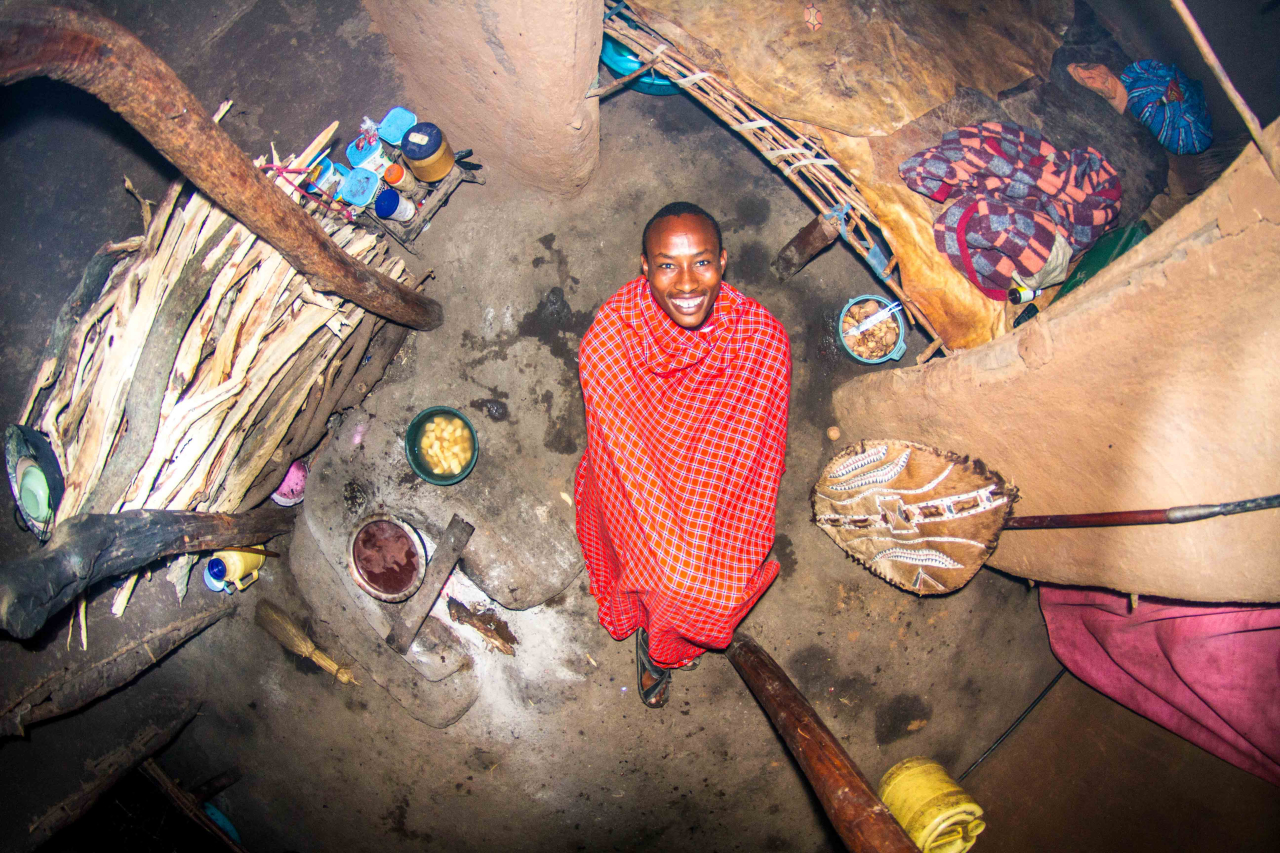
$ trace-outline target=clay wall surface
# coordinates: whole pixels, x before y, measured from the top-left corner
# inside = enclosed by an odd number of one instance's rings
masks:
[[[1219,181],[1160,229],[1081,288],[1014,332],[982,347],[919,367],[884,371],[849,381],[834,394],[839,424],[847,439],[889,437],[912,440],[979,457],[1019,487],[1016,515],[1144,509],[1235,500],[1280,493],[1280,187],[1252,145]],[[1280,601],[1280,513],[1273,510],[1177,525],[1050,531],[1005,531],[989,565],[1025,578],[1201,601]],[[1273,140],[1280,135],[1279,122],[1266,131]]]
[[[422,119],[439,124],[455,149],[474,148],[477,161],[536,187],[571,195],[586,183],[598,160],[598,101],[583,98],[595,80],[602,37],[603,0],[363,0],[378,30],[385,36],[403,74],[409,107]]]

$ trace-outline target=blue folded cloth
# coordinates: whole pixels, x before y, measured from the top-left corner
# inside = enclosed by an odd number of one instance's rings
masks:
[[[1208,148],[1212,141],[1211,119],[1204,99],[1202,84],[1190,78],[1177,67],[1149,59],[1133,63],[1126,68],[1120,78],[1128,94],[1128,108],[1156,137],[1165,148],[1177,154],[1197,154]]]

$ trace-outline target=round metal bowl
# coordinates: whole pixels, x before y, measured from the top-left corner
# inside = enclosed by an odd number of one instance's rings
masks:
[[[406,600],[418,590],[425,575],[428,559],[422,538],[417,530],[397,517],[383,513],[375,513],[361,518],[354,526],[347,545],[348,571],[353,580],[364,592],[381,601],[398,602]],[[364,530],[372,525],[392,524],[406,535],[415,564],[411,569],[397,566],[395,571],[376,572],[363,561],[357,561],[357,541]]]
[[[413,471],[422,479],[436,486],[451,486],[464,480],[474,468],[479,454],[478,436],[472,422],[461,412],[449,406],[433,406],[418,413],[410,423],[405,436],[405,451],[408,462]],[[457,417],[465,424],[471,435],[473,448],[471,458],[457,475],[438,475],[433,472],[421,453],[419,445],[425,425],[439,415],[447,415]]]

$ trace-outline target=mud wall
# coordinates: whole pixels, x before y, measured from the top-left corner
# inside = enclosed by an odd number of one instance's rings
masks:
[[[1081,288],[1008,336],[973,350],[919,367],[880,372],[847,382],[834,395],[839,423],[847,439],[894,436],[980,457],[1020,487],[1017,515],[1140,509],[1228,501],[1280,492],[1280,187],[1252,145],[1219,181],[1148,238]],[[989,565],[1027,578],[1203,601],[1280,601],[1280,512],[1274,510],[1177,525],[1082,530],[1005,532]],[[1280,122],[1266,132],[1280,138]]]
[[[472,148],[485,166],[508,173],[525,183],[556,193],[573,194],[585,184],[598,160],[598,102],[583,97],[595,79],[602,36],[603,0],[363,0],[378,30],[385,35],[404,77],[408,105],[423,119],[439,124],[455,149]]]

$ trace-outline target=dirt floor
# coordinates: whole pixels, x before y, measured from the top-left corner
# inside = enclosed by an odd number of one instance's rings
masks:
[[[833,449],[862,435],[828,441],[831,387],[862,370],[835,350],[830,317],[850,296],[879,289],[853,253],[837,245],[784,285],[771,278],[767,261],[814,213],[771,167],[692,101],[624,92],[601,104],[601,166],[585,192],[570,201],[535,194],[495,172],[485,187],[463,186],[418,244],[410,275],[435,271],[428,290],[445,305],[447,324],[431,334],[414,334],[364,406],[347,414],[320,468],[329,471],[292,542],[292,560],[271,563],[232,616],[208,630],[119,694],[4,744],[0,847],[18,847],[32,817],[76,787],[88,760],[107,752],[159,708],[194,699],[203,710],[159,760],[173,776],[192,783],[235,765],[245,778],[216,799],[252,850],[633,850],[656,844],[675,850],[833,850],[840,846],[769,723],[723,656],[709,655],[697,671],[677,673],[667,709],[646,711],[636,698],[633,644],[613,642],[598,625],[572,537],[571,481],[585,439],[574,353],[597,305],[637,273],[640,228],[655,209],[678,198],[698,202],[720,217],[730,258],[728,279],[762,301],[787,326],[793,355],[792,415],[775,550],[782,575],[744,625],[784,665],[872,781],[903,757],[929,754],[958,774],[978,757],[1057,673],[1033,592],[1024,583],[987,571],[955,595],[923,601],[898,592],[854,565],[810,521],[808,490]],[[1065,679],[1018,733],[971,777],[1005,849],[1138,849],[1076,842],[1072,820],[1127,821],[1172,842],[1170,811],[1194,802],[1209,829],[1233,822],[1234,849],[1273,849],[1280,836],[1272,789],[1077,685],[1061,726],[1036,726],[1072,681]],[[6,186],[15,202],[0,211],[0,297],[6,305],[0,403],[6,421],[14,418],[50,320],[96,246],[138,231],[137,209],[119,187],[123,172],[149,197],[158,198],[173,172],[105,109],[67,87],[34,81],[0,91],[0,153],[48,182]],[[401,99],[392,60],[355,0],[294,4],[280,0],[222,0],[194,10],[136,2],[103,4],[103,9],[155,47],[206,104],[237,100],[224,125],[248,152],[295,151],[334,118],[344,142],[365,113],[377,117]],[[372,678],[348,687],[284,652],[252,622],[253,603],[266,596],[307,621],[321,646],[350,659],[374,634],[333,584],[332,539],[342,520],[316,508],[333,492],[444,526],[453,511],[475,523],[488,560],[450,588],[463,601],[493,608],[519,640],[513,657],[493,652],[470,628],[455,629],[471,668],[423,687],[425,704],[462,715],[447,729],[422,724]],[[482,462],[464,485],[444,491],[415,482],[394,446],[412,412],[438,402],[465,410],[481,432]],[[169,586],[158,577],[141,586],[123,620],[111,620],[109,587],[90,604],[90,647],[209,603],[213,594],[195,581],[181,612]],[[11,685],[84,654],[66,647],[65,616],[30,643],[0,643],[0,671]],[[1132,765],[1135,749],[1178,755],[1177,782],[1155,769],[1139,781],[1152,796],[1091,795],[1087,781]],[[1075,794],[1022,809],[1028,776],[1062,780]],[[0,542],[9,554],[32,547],[8,522]],[[350,438],[358,432],[384,451],[353,460]],[[486,141],[456,139],[455,148],[473,147],[484,163]]]

